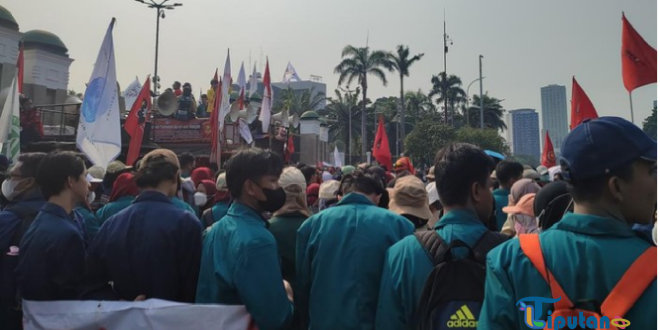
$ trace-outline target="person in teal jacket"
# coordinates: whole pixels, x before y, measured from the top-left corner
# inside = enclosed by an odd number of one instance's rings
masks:
[[[300,317],[300,328],[318,330],[353,329],[373,329],[384,258],[388,248],[415,230],[413,224],[403,217],[377,206],[382,195],[387,193],[380,179],[370,175],[357,172],[343,177],[340,187],[342,198],[334,207],[324,210],[305,221],[298,231],[296,253],[296,304]]]
[[[293,305],[287,295],[291,296],[290,287],[282,278],[278,248],[274,237],[267,229],[268,223],[262,216],[262,212],[273,212],[281,208],[286,198],[285,192],[277,183],[283,168],[283,162],[277,154],[256,148],[241,150],[228,160],[226,176],[228,187],[231,194],[235,199],[224,218],[212,226],[204,239],[201,264],[196,299],[196,303],[235,305],[244,305],[254,321],[258,329],[263,330],[288,329],[293,323]]]
[[[546,267],[553,275],[567,296],[579,309],[596,311],[629,267],[643,252],[652,247],[652,243],[635,234],[631,228],[633,222],[642,224],[652,222],[657,195],[657,144],[635,125],[623,119],[615,117],[600,117],[583,123],[572,130],[565,140],[560,161],[563,174],[569,181],[574,202],[574,213],[568,213],[556,224],[539,235]],[[528,329],[523,320],[523,314],[515,302],[530,296],[553,298],[548,284],[520,248],[520,240],[513,239],[488,253],[485,298],[478,324],[478,329]],[[619,317],[630,321],[631,329],[655,329],[657,325],[657,277],[645,290],[629,311]],[[545,321],[552,304],[545,303],[535,309],[535,319]]]
[[[497,230],[500,231],[507,219],[507,214],[501,210],[509,204],[509,196],[511,188],[515,182],[523,178],[524,166],[517,162],[503,160],[497,164],[495,171],[500,187],[492,192],[496,204]]]
[[[135,199],[139,193],[139,189],[136,184],[132,173],[123,173],[118,177],[113,185],[112,192],[108,204],[97,210],[96,214],[100,227],[107,219],[128,207]]]
[[[448,244],[455,240],[460,240],[472,247],[487,230],[485,223],[491,217],[493,200],[489,193],[491,183],[489,175],[494,166],[492,159],[482,150],[470,144],[458,144],[449,146],[439,151],[434,168],[437,188],[445,213],[434,228],[441,238]],[[383,268],[376,318],[376,329],[395,330],[412,328],[416,321],[414,317],[427,279],[434,266],[424,248],[415,236],[408,236],[391,247],[387,252]],[[463,258],[468,254],[466,249],[452,250],[454,258]],[[477,189],[472,189],[476,185]]]

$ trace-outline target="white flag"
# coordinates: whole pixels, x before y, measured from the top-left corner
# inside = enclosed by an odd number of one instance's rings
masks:
[[[239,130],[240,134],[246,142],[248,145],[252,144],[253,140],[252,134],[246,120],[243,118],[239,118]]]
[[[336,167],[340,167],[344,166],[341,164],[343,163],[338,150],[337,146],[335,146],[334,155],[334,166]]]
[[[76,140],[77,147],[85,154],[92,163],[105,169],[109,163],[115,159],[121,151],[120,117],[118,101],[114,49],[112,33],[115,19],[113,18],[107,30],[95,63],[94,69],[84,94]]]
[[[284,74],[282,83],[288,83],[292,80],[298,81],[302,81],[298,75],[295,69],[291,64],[290,62],[289,62],[286,69]]]
[[[261,109],[260,113],[259,118],[262,124],[262,132],[268,134],[270,133],[269,129],[270,125],[270,121],[272,108],[273,103],[272,98],[273,97],[271,83],[268,57],[267,60],[263,81],[264,87]]]
[[[239,93],[239,102],[238,104],[240,105],[239,109],[242,110],[245,108],[244,102],[245,98],[246,80],[245,72],[244,67],[244,63],[242,63],[240,68],[238,77]]]
[[[258,86],[258,80],[256,68],[256,63],[255,63],[252,75],[251,75],[249,83],[250,83],[250,87],[249,94],[251,96],[255,93],[257,92]]]
[[[220,105],[219,114],[218,121],[219,119],[219,131],[223,133],[225,118],[225,116],[229,113],[231,105],[230,100],[230,91],[232,82],[231,73],[231,65],[230,60],[229,49],[228,49],[226,61],[223,75],[222,80],[222,90],[221,88],[222,96],[222,100]]]
[[[18,157],[20,153],[20,107],[18,87],[18,76],[15,74],[8,94],[4,104],[2,113],[0,116],[0,150],[6,149],[6,156],[15,163],[18,161]]]
[[[60,329],[81,330],[122,329],[145,330],[149,329],[168,330],[191,329],[208,329],[241,330],[251,329],[251,316],[243,305],[187,304],[155,299],[142,301],[23,301],[23,317],[25,330],[49,330]]]
[[[142,86],[137,76],[136,76],[135,80],[125,89],[122,95],[124,97],[125,103],[125,108],[127,109],[120,109],[123,110],[128,110],[132,109],[132,106],[137,98],[142,88]]]

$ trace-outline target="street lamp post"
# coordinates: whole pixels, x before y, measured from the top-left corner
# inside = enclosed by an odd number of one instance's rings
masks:
[[[469,127],[470,113],[470,107],[471,109],[470,101],[471,99],[469,91],[472,84],[476,82],[486,78],[487,77],[481,77],[474,80],[468,84],[468,86],[466,90],[468,92],[466,92],[468,100],[468,114],[467,123]]]
[[[349,105],[348,113],[349,121],[349,132],[348,155],[349,163],[352,163],[352,109]],[[347,84],[346,89],[344,89],[339,86],[338,85],[338,89],[345,93],[347,93],[349,97],[350,100],[351,97],[351,93],[354,92],[359,92],[359,87],[353,90],[349,89],[349,87]]]
[[[153,91],[154,95],[158,95],[158,91],[160,78],[158,76],[158,66],[159,44],[159,35],[160,19],[165,17],[165,9],[172,10],[183,5],[180,3],[166,4],[169,0],[163,0],[159,3],[153,0],[134,0],[137,2],[145,5],[149,8],[157,9],[156,32],[155,55],[154,74],[152,79],[153,83]]]
[[[482,130],[484,127],[484,118],[483,97],[483,86],[482,65],[482,61],[483,55],[479,55],[479,61],[480,89],[480,126]]]

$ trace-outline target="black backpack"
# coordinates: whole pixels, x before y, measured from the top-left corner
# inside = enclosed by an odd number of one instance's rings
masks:
[[[20,246],[20,243],[25,233],[33,222],[39,212],[39,209],[33,209],[24,205],[16,204],[6,208],[5,211],[10,211],[16,214],[21,220],[20,224],[14,233],[10,242],[10,246]],[[17,294],[18,291],[13,273],[18,263],[18,256],[11,256],[7,254],[7,251],[2,251],[2,277],[0,280],[7,281],[4,283],[11,283],[11,290],[15,292],[6,292],[2,293],[10,295],[2,298],[4,299],[11,299],[15,296],[20,298]]]
[[[454,240],[448,246],[435,230],[414,234],[430,258],[434,266],[425,283],[417,308],[416,317],[416,330],[453,330],[476,329],[479,315],[484,297],[484,290],[486,275],[485,265],[486,255],[491,249],[510,238],[509,237],[495,232],[487,231],[479,238],[474,248],[470,248],[466,243],[460,240]],[[468,257],[461,259],[453,259],[451,252],[452,248],[466,248],[469,252]]]

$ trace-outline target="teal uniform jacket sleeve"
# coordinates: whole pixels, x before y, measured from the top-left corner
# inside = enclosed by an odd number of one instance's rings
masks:
[[[280,271],[279,258],[277,246],[269,243],[252,246],[239,257],[233,276],[237,290],[241,300],[244,304],[260,330],[274,330],[287,328],[293,323],[293,307],[287,296]]]
[[[376,329],[383,330],[397,330],[406,329],[406,318],[405,313],[406,309],[403,301],[401,301],[403,294],[401,293],[400,280],[393,270],[396,266],[391,264],[391,253],[392,249],[390,248],[386,255],[384,264],[379,294],[378,307],[376,315]]]
[[[308,254],[307,250],[311,228],[311,223],[308,219],[298,230],[297,234],[296,251],[296,286],[294,289],[297,317],[301,329],[307,329],[309,322],[309,299],[311,288],[311,258]]]
[[[488,254],[486,267],[487,271],[484,300],[478,322],[478,329],[483,330],[500,330],[516,329],[519,324],[518,317],[520,313],[517,309],[515,298],[515,293],[509,282],[503,269],[503,265],[496,259],[503,256],[498,251],[504,246],[500,246]]]

